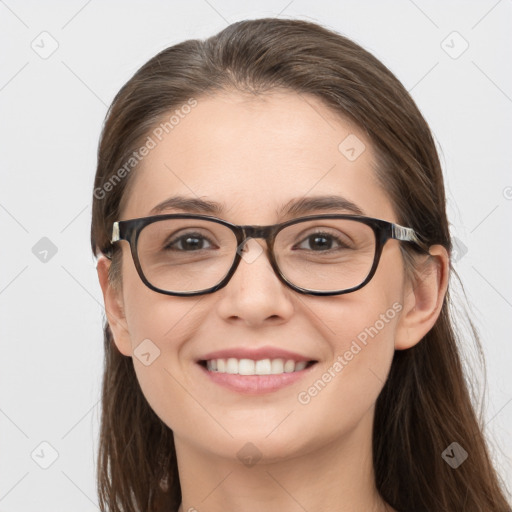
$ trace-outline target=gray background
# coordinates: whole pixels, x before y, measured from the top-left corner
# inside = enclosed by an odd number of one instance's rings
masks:
[[[96,511],[95,469],[102,362],[102,300],[88,239],[97,142],[106,110],[117,91],[143,63],[165,47],[190,38],[205,38],[237,20],[270,16],[315,20],[354,39],[382,60],[393,71],[411,93],[431,127],[439,147],[445,175],[450,222],[460,253],[455,267],[463,280],[471,307],[470,314],[481,333],[488,370],[484,420],[497,466],[505,479],[512,482],[512,356],[510,332],[512,325],[512,275],[510,271],[512,190],[511,161],[512,88],[511,51],[512,1],[453,1],[275,1],[195,0],[188,2],[139,1],[111,2],[90,1],[46,2],[0,0],[0,174],[0,223],[3,242],[0,257],[0,511]],[[473,361],[476,353],[468,346],[466,356]]]

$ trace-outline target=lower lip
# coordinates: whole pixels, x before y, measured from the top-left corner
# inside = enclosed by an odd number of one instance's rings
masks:
[[[204,374],[215,383],[238,393],[251,394],[261,394],[273,392],[290,385],[301,379],[315,367],[316,363],[302,370],[294,372],[270,375],[248,375],[248,376],[236,374],[222,373],[208,370],[198,362],[197,365]]]

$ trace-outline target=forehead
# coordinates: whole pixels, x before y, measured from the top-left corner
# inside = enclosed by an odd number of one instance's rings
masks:
[[[355,204],[367,215],[391,219],[393,212],[385,193],[378,185],[373,168],[375,161],[370,141],[356,125],[335,113],[314,96],[284,91],[257,96],[238,93],[224,93],[209,97],[198,98],[195,106],[174,116],[172,123],[158,125],[149,135],[152,147],[135,168],[126,199],[122,218],[132,218],[150,215],[155,206],[176,195],[220,203],[222,210],[215,214],[236,223],[258,224],[278,222],[277,215],[283,205],[295,199],[317,196],[338,195]],[[164,118],[163,124],[171,118],[174,111]]]

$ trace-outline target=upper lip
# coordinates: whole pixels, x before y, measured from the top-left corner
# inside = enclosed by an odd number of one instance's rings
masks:
[[[230,358],[259,360],[268,359],[275,359],[279,358],[287,360],[293,360],[297,362],[304,361],[315,361],[315,359],[290,351],[275,347],[267,346],[268,347],[252,348],[230,348],[214,351],[206,354],[197,359],[197,362],[215,359],[226,359]]]

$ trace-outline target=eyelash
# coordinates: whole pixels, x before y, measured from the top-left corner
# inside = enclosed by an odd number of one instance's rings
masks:
[[[316,236],[320,236],[333,240],[339,245],[338,249],[349,248],[349,246],[338,237],[332,234],[320,231],[308,234],[299,244],[299,245],[310,238]],[[333,249],[328,249],[331,250]]]
[[[209,238],[205,236],[198,233],[191,232],[179,236],[164,245],[164,249],[169,250],[175,250],[170,247],[176,243],[189,237],[194,237],[200,239],[207,240],[211,245],[215,245]],[[188,251],[183,251],[186,252]]]
[[[309,239],[314,236],[321,236],[335,241],[339,246],[339,248],[349,248],[349,246],[338,237],[332,234],[322,231],[311,233],[302,239],[299,243],[294,245],[294,247],[299,246],[305,241]],[[202,234],[190,232],[179,236],[164,245],[164,249],[169,250],[175,250],[171,248],[171,247],[178,242],[190,237],[195,237],[195,238],[208,241],[211,245],[215,245],[212,240]],[[188,252],[182,249],[178,249],[181,251]]]

